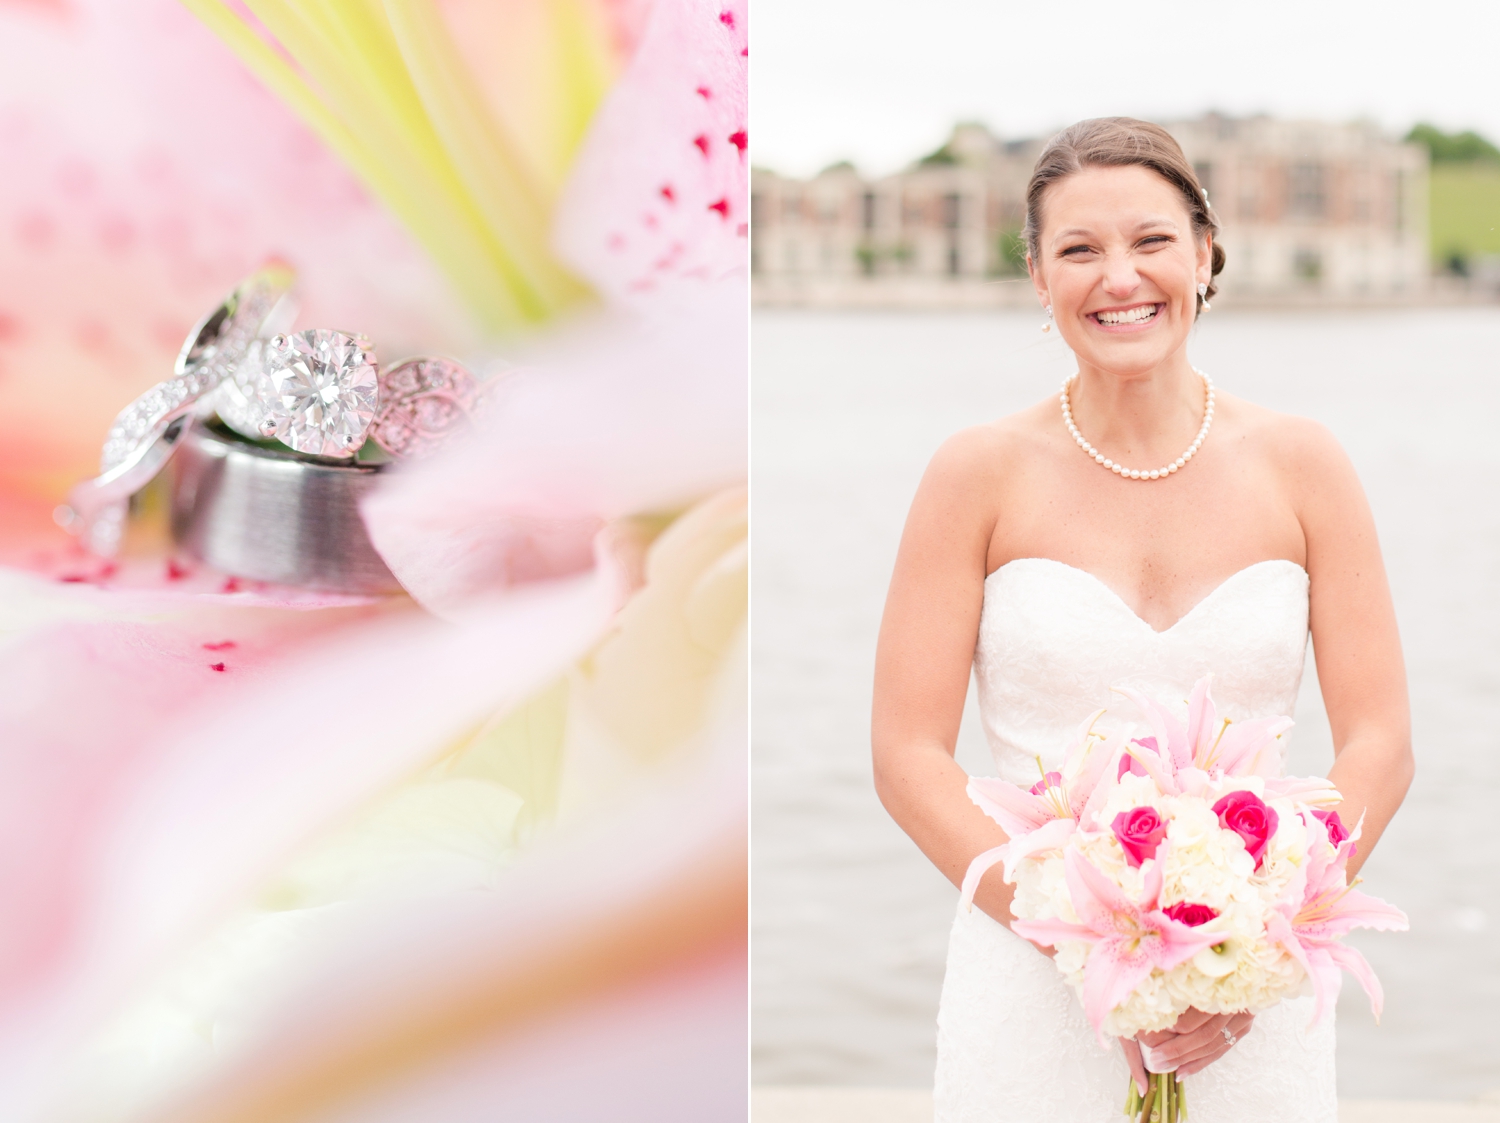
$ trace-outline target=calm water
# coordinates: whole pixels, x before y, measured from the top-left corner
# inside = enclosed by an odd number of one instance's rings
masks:
[[[1072,367],[1062,343],[1039,332],[1039,314],[835,314],[756,311],[754,334],[754,740],[754,1079],[759,1083],[927,1085],[934,1061],[933,1025],[955,892],[885,815],[874,795],[868,767],[868,719],[875,635],[900,528],[921,469],[946,434],[1048,396]],[[1364,872],[1371,890],[1408,910],[1412,932],[1355,936],[1387,987],[1386,1017],[1375,1027],[1359,986],[1348,981],[1339,1012],[1340,1085],[1343,1096],[1464,1099],[1500,1084],[1500,678],[1500,309],[1302,315],[1214,312],[1202,322],[1190,354],[1225,391],[1325,422],[1349,450],[1370,495],[1388,564],[1409,668],[1419,773],[1410,797]],[[1323,773],[1332,759],[1327,725],[1310,667],[1298,708],[1291,769]],[[970,703],[958,757],[971,772],[993,773]]]

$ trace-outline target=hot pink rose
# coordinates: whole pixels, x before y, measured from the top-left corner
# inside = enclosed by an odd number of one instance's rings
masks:
[[[1260,868],[1267,843],[1276,831],[1279,819],[1277,813],[1252,792],[1240,790],[1226,795],[1213,805],[1213,811],[1218,814],[1221,826],[1238,834],[1243,841],[1247,852],[1256,861],[1256,869]]]
[[[1219,912],[1206,904],[1185,902],[1176,902],[1162,911],[1170,918],[1191,927],[1199,926],[1217,917]]]
[[[1159,844],[1166,834],[1166,825],[1156,810],[1150,807],[1138,807],[1118,814],[1113,821],[1112,829],[1119,841],[1130,864],[1138,868],[1146,860],[1154,857]]]
[[[1350,837],[1349,832],[1342,822],[1337,810],[1312,810],[1313,816],[1323,823],[1326,829],[1330,843],[1336,848]]]

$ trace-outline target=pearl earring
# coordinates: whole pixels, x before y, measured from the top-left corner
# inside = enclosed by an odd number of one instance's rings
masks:
[[[1049,304],[1045,309],[1048,321],[1042,325],[1041,330],[1044,334],[1050,332],[1052,328],[1053,314],[1052,308]]]
[[[1207,289],[1208,287],[1206,283],[1199,283],[1197,287],[1198,296],[1202,302],[1202,310],[1210,310],[1211,306],[1207,299]]]

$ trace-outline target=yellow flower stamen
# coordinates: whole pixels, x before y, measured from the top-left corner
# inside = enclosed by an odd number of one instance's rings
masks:
[[[430,0],[246,0],[246,5],[275,43],[221,0],[184,0],[185,5],[234,50],[258,77],[309,124],[429,250],[490,331],[507,331],[544,320],[586,295],[585,287],[567,273],[550,251],[551,213],[558,182],[540,171],[491,114]],[[577,0],[553,0],[555,46],[567,63],[576,103],[567,108],[565,146],[572,152],[607,85],[602,54],[589,48],[587,22],[576,16]]]

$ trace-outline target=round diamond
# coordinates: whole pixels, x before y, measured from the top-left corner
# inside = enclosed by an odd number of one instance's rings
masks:
[[[295,450],[309,454],[340,457],[352,456],[363,443],[378,406],[378,371],[365,341],[354,336],[326,329],[313,329],[274,339],[266,348],[264,393],[268,424],[277,438]]]

